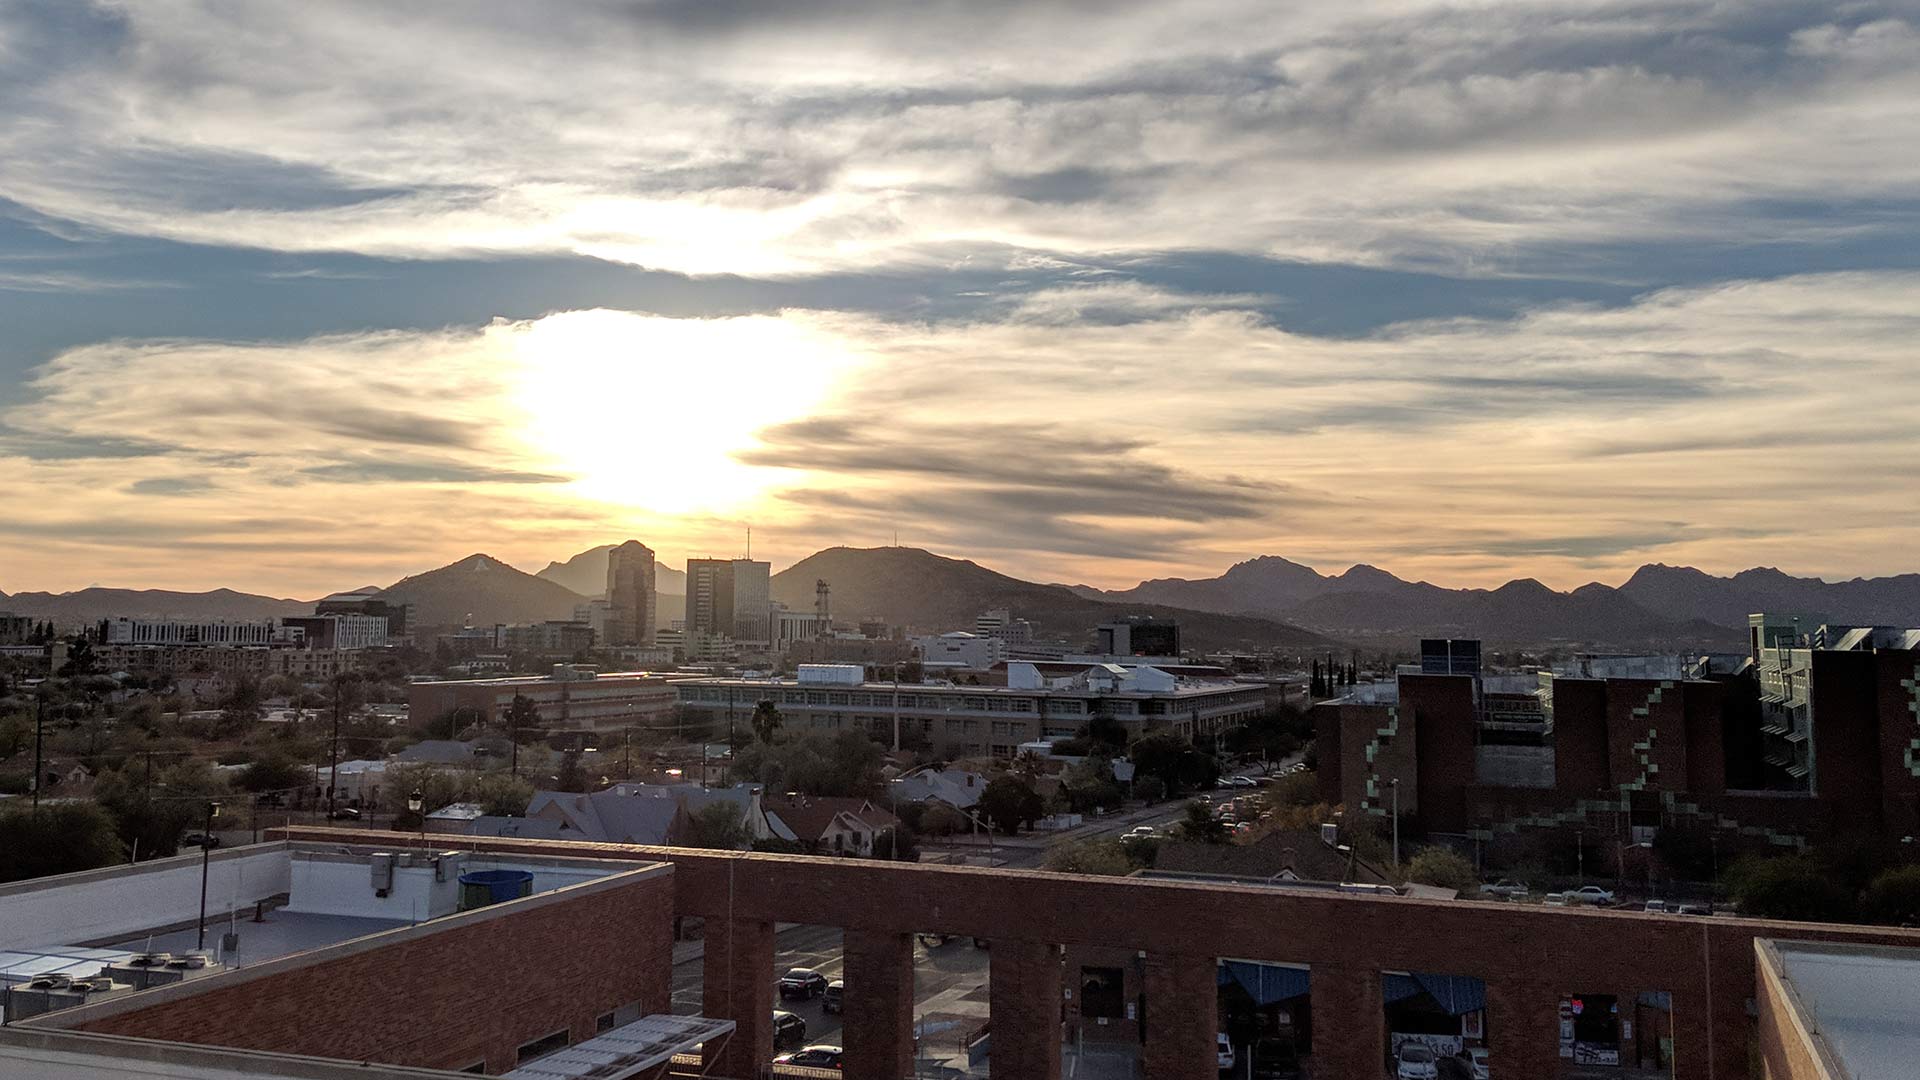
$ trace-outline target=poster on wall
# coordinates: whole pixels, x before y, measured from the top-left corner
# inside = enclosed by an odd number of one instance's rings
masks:
[[[1461,1015],[1461,1034],[1464,1039],[1477,1040],[1484,1038],[1484,1011],[1478,1010]]]

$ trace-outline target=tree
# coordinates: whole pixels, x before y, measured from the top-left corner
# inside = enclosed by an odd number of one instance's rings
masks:
[[[69,642],[66,661],[56,674],[65,677],[82,677],[92,674],[95,668],[95,659],[91,643],[82,637],[76,637]]]
[[[739,850],[747,848],[753,839],[739,808],[732,803],[720,801],[703,808],[689,816],[682,844],[687,847],[728,850]]]
[[[569,751],[563,755],[555,781],[555,789],[564,792],[583,792],[587,790],[588,785],[578,752]]]
[[[1087,741],[1091,753],[1098,753],[1097,747],[1107,747],[1109,756],[1123,752],[1127,746],[1128,734],[1126,727],[1113,715],[1110,704],[1103,699],[1094,702],[1087,722],[1077,731],[1077,736]]]
[[[384,785],[390,811],[398,815],[406,810],[405,804],[413,791],[422,793],[424,813],[431,813],[454,803],[476,803],[489,816],[523,816],[535,792],[531,785],[503,771],[481,772],[445,769],[430,765],[396,766],[389,770]]]
[[[1788,855],[1770,858],[1748,858],[1740,860],[1728,873],[1729,882],[1742,914],[1756,917],[1819,921],[1847,921],[1854,912],[1853,895],[1827,873],[1812,859],[1804,855]]]
[[[1139,867],[1129,855],[1122,843],[1116,840],[1081,840],[1056,843],[1048,848],[1043,865],[1045,869],[1056,872],[1123,877]]]
[[[24,806],[0,810],[0,836],[7,839],[0,847],[0,882],[9,882],[92,869],[117,863],[126,857],[112,815],[94,802],[55,803],[38,809]]]
[[[120,839],[143,859],[173,854],[183,832],[203,818],[207,803],[229,795],[226,779],[205,762],[188,760],[148,774],[145,763],[99,773],[95,781],[95,801],[111,816]]]
[[[1225,842],[1229,835],[1227,828],[1224,823],[1215,817],[1210,806],[1203,801],[1195,800],[1186,804],[1183,818],[1175,826],[1176,832],[1184,839],[1205,843],[1216,844]]]
[[[732,772],[740,780],[765,784],[769,791],[826,796],[872,797],[880,785],[883,750],[861,730],[844,730],[831,736],[814,731],[778,738],[772,743],[755,742],[734,752]]]
[[[1160,731],[1144,737],[1134,743],[1129,754],[1139,773],[1160,779],[1170,792],[1210,786],[1218,779],[1219,767],[1213,756],[1199,752],[1186,737],[1171,731]]]
[[[522,694],[516,694],[503,712],[502,719],[510,738],[516,743],[540,735],[541,721],[538,705],[530,698]]]
[[[1880,924],[1910,927],[1920,926],[1920,866],[1907,866],[1887,871],[1874,879],[1865,892],[1862,903],[1862,914],[1869,921]]]
[[[958,810],[944,803],[935,803],[925,809],[921,816],[919,831],[927,835],[944,836],[957,832],[965,831],[969,825],[968,818]]]
[[[1448,848],[1433,845],[1417,853],[1407,864],[1407,880],[1422,884],[1455,890],[1462,893],[1473,893],[1480,882],[1472,864],[1467,858]]]
[[[903,822],[899,827],[887,829],[877,835],[873,846],[872,857],[878,860],[919,862],[919,853],[916,833]]]
[[[233,784],[240,789],[252,793],[287,790],[306,787],[313,783],[314,775],[309,768],[283,757],[269,756],[257,759],[240,771],[234,778]]]
[[[756,740],[761,743],[772,743],[783,724],[783,717],[771,699],[762,699],[756,704],[751,717],[751,724]]]
[[[1119,784],[1113,779],[1111,758],[1101,755],[1070,765],[1061,776],[1061,790],[1070,811],[1083,813],[1096,808],[1111,808],[1120,806],[1125,796]]]
[[[1007,835],[1015,835],[1021,825],[1030,825],[1044,814],[1044,801],[1025,780],[1012,774],[1004,774],[991,780],[982,793],[978,806],[981,815]]]

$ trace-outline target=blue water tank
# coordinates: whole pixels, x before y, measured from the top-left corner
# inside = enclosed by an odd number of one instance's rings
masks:
[[[533,890],[533,872],[525,870],[498,869],[467,872],[460,875],[458,880],[461,887],[460,910],[467,910],[528,896]]]

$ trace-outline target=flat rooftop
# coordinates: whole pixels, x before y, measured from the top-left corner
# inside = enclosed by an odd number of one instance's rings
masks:
[[[1800,1020],[1817,1041],[1824,1043],[1843,1077],[1854,1080],[1908,1077],[1920,1073],[1920,1005],[1920,949],[1775,940],[1770,943],[1779,958],[1780,974],[1797,999]]]

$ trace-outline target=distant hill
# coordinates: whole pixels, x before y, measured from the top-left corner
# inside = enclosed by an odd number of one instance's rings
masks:
[[[609,544],[587,549],[564,562],[552,562],[535,576],[552,581],[574,592],[591,597],[599,597],[605,593],[608,555],[614,545]],[[686,589],[685,571],[675,569],[663,563],[656,563],[656,590],[658,594],[684,596]]]
[[[1748,569],[1725,579],[1692,568],[1650,564],[1639,568],[1619,590],[1648,610],[1673,618],[1697,618],[1728,626],[1745,627],[1748,614],[1764,611],[1819,615],[1837,623],[1920,626],[1920,573],[1831,583],[1815,578],[1794,577],[1772,567]]]
[[[800,611],[813,609],[816,580],[827,580],[831,587],[830,601],[836,619],[849,622],[869,617],[928,633],[970,627],[981,611],[1004,607],[1033,622],[1040,634],[1073,642],[1089,640],[1094,625],[1138,614],[1179,621],[1185,644],[1198,649],[1275,646],[1314,649],[1333,644],[1323,637],[1270,619],[1182,609],[1161,604],[1091,600],[1069,587],[1026,582],[982,567],[972,562],[942,557],[917,548],[895,547],[860,549],[839,547],[821,551],[772,576],[772,597]]]
[[[474,554],[447,566],[403,579],[382,591],[381,596],[389,601],[414,605],[414,624],[425,627],[462,625],[470,616],[475,626],[571,618],[576,605],[588,598],[552,581],[523,572],[485,554]]]
[[[1764,610],[1818,613],[1838,622],[1920,625],[1920,575],[1829,583],[1762,567],[1723,579],[1689,567],[1644,566],[1618,589],[1597,582],[1563,593],[1528,578],[1492,590],[1447,588],[1403,579],[1364,563],[1331,577],[1285,558],[1266,556],[1239,563],[1215,579],[1149,579],[1134,588],[1101,594],[1113,600],[1139,600],[1282,619],[1336,636],[1409,640],[1422,636],[1471,636],[1505,644],[1563,643],[1616,648],[1734,648],[1743,641],[1747,613]]]
[[[205,592],[190,592],[92,587],[64,593],[24,592],[10,595],[0,592],[0,610],[52,621],[63,630],[93,624],[104,618],[174,618],[194,620],[253,620],[312,614],[314,602],[255,595],[223,588]]]

